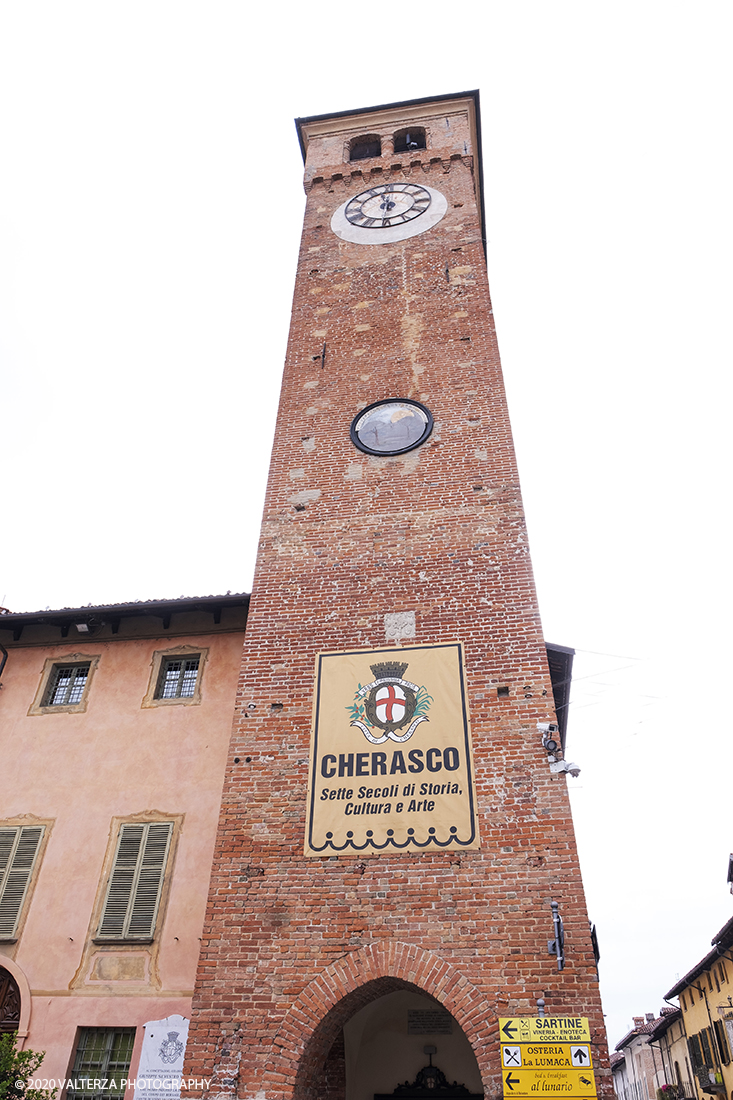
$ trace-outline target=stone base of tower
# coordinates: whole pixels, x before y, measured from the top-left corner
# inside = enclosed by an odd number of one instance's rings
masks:
[[[502,1096],[502,1072],[499,1048],[498,1016],[535,1014],[537,1009],[531,998],[512,996],[507,988],[487,990],[482,979],[495,968],[481,966],[479,953],[473,963],[465,959],[457,961],[409,943],[386,941],[355,950],[331,963],[304,985],[286,1009],[273,998],[251,996],[236,1012],[237,994],[233,966],[232,1003],[225,1005],[225,992],[216,997],[217,1011],[196,1011],[189,1039],[188,1077],[206,1080],[205,1097],[244,1097],[259,1100],[366,1100],[375,1093],[387,1093],[413,1079],[420,1067],[426,1064],[425,1045],[435,1046],[434,1063],[453,1081],[493,1099]],[[545,988],[548,1015],[580,1015],[590,1017],[593,1056],[599,1096],[609,1098],[614,1094],[607,1066],[605,1029],[597,1009],[597,993],[592,984],[563,975],[564,994]],[[410,1029],[411,1014],[417,1017],[417,1028]],[[367,1017],[367,1035],[360,1018]],[[445,1012],[453,1018],[446,1028]]]

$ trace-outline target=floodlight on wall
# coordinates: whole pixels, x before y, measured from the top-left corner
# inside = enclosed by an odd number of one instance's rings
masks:
[[[106,625],[104,621],[94,616],[91,616],[86,619],[77,621],[73,624],[79,634],[87,635],[93,635],[101,628]]]
[[[579,776],[581,769],[577,764],[562,759],[550,762],[550,771],[554,774],[569,774],[574,778]]]

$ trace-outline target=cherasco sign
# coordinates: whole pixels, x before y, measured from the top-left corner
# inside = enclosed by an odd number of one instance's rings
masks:
[[[460,642],[395,649],[319,653],[316,662],[305,851],[309,857],[341,852],[429,851],[479,847],[470,728],[464,680],[463,650]]]
[[[581,1100],[595,1097],[597,1093],[592,1058],[588,1020],[582,1017],[517,1017],[499,1019],[501,1045],[503,1097],[530,1098],[540,1096],[563,1096]]]

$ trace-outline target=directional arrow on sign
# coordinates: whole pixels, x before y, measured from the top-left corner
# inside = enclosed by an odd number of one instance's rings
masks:
[[[525,1043],[536,1043],[589,1044],[591,1036],[587,1017],[523,1017],[503,1017],[499,1019],[499,1027],[502,1040]]]
[[[507,1069],[502,1079],[504,1100],[540,1100],[540,1094],[548,1100],[595,1100],[597,1093],[593,1070],[570,1068],[568,1056],[564,1061],[568,1068],[525,1066],[515,1069]]]
[[[571,1056],[573,1065],[580,1066],[590,1064],[590,1058],[588,1048],[584,1046],[571,1046]]]

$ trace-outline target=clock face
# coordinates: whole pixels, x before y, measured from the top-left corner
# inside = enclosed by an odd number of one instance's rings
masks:
[[[335,212],[331,220],[331,229],[342,240],[360,244],[381,245],[403,240],[415,236],[428,230],[443,218],[447,210],[447,201],[444,195],[435,189],[404,181],[380,184],[359,193],[341,205]]]
[[[404,224],[422,215],[429,209],[432,199],[430,191],[420,185],[408,183],[396,183],[379,185],[361,193],[350,200],[346,205],[344,213],[346,218],[352,225],[378,230]]]
[[[357,415],[351,425],[351,441],[361,450],[374,455],[398,455],[411,450],[423,443],[431,433],[433,425],[433,416],[426,407],[412,400],[395,398],[379,401],[369,406]]]

